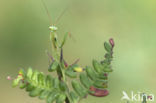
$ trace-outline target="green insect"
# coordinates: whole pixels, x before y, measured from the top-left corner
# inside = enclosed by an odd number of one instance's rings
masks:
[[[52,58],[52,62],[51,64],[49,59],[49,63],[50,65],[49,67],[49,71],[52,72],[56,70],[58,75],[59,75],[61,80],[61,77],[64,81],[65,79],[65,70],[64,72],[63,68],[66,67],[64,58],[63,57],[63,47],[66,41],[68,36],[71,37],[71,34],[67,32],[66,34],[65,32],[65,34],[62,41],[60,42],[58,39],[58,33],[57,35],[58,27],[56,25],[59,21],[63,15],[64,15],[68,8],[67,6],[63,11],[58,17],[55,22],[52,23],[51,15],[50,14],[46,5],[44,1],[42,0],[43,5],[47,13],[49,20],[50,24],[49,28],[50,32],[50,39],[52,46],[52,53],[54,57],[51,57],[50,55],[51,60]]]
[[[62,48],[67,38],[67,36],[71,37],[71,34],[70,33],[66,33],[64,36],[64,39],[63,39],[61,44],[58,43],[57,33],[56,33],[58,29],[58,27],[56,25],[59,21],[61,18],[65,13],[68,8],[68,7],[64,9],[62,13],[60,14],[55,23],[52,23],[52,20],[50,14],[46,5],[43,0],[42,1],[42,2],[47,13],[49,19],[50,25],[49,27],[50,31],[50,35],[51,37],[50,38],[52,42],[54,49]]]

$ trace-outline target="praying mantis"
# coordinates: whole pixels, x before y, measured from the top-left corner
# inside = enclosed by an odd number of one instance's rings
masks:
[[[58,28],[55,26],[58,22],[62,16],[63,16],[67,9],[68,8],[64,9],[64,10],[61,14],[57,19],[55,23],[56,24],[52,24],[52,22],[50,14],[46,5],[44,1],[42,0],[43,5],[47,13],[49,19],[50,25],[49,27],[50,31],[50,40],[52,44],[52,48],[54,49],[53,53],[54,51],[54,57],[57,62],[60,62],[60,64],[59,64],[61,68],[57,70],[57,73],[60,81],[61,80],[62,82],[62,78],[64,82],[66,81],[65,74],[65,73],[63,69],[65,67],[61,67],[64,65],[69,65],[64,61],[63,56],[63,47],[65,43],[68,36],[71,37],[70,33],[66,33],[64,36],[63,41],[60,43],[59,44],[57,33]],[[66,103],[70,102],[69,101],[67,97],[65,101],[66,101]],[[78,61],[78,60],[74,63],[75,65]],[[81,70],[79,71],[82,71],[82,68],[80,68]],[[63,62],[63,65],[62,64]]]
[[[58,27],[55,26],[63,15],[67,9],[68,8],[65,9],[57,19],[55,23],[56,24],[52,24],[52,20],[50,14],[46,5],[44,1],[42,0],[41,0],[46,11],[49,19],[50,25],[49,27],[50,31],[50,40],[52,44],[52,49],[53,47],[55,54],[56,59],[57,57],[57,61],[59,61],[60,54],[59,56],[58,51],[59,53],[62,48],[67,38],[68,35],[69,37],[69,33],[66,33],[63,40],[61,44],[59,44],[58,38],[57,34],[58,35],[57,33]]]

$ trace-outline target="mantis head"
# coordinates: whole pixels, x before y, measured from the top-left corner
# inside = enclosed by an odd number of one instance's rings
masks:
[[[53,32],[57,31],[58,28],[55,26],[53,25],[48,28]]]

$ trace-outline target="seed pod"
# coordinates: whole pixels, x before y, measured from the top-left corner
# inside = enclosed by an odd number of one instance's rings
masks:
[[[111,43],[112,48],[113,48],[115,44],[113,39],[111,37],[109,40],[110,45]]]
[[[83,85],[85,88],[89,89],[89,88],[92,84],[92,83],[84,73],[81,73],[80,76],[80,81]]]
[[[95,60],[94,59],[92,63],[94,68],[97,73],[101,73],[101,72],[103,68],[103,66],[97,61]]]
[[[64,103],[65,99],[66,99],[66,95],[62,93],[63,94],[60,94],[56,100],[56,103]]]
[[[96,88],[93,86],[91,86],[90,91],[93,91],[93,93],[89,93],[92,95],[98,97],[103,97],[108,95],[109,93],[109,91],[105,89],[106,90]]]
[[[33,89],[33,90],[29,92],[29,96],[34,97],[38,96],[41,92],[43,90],[40,88],[37,88]]]
[[[59,65],[57,61],[53,61],[50,65],[48,71],[51,72],[52,72],[58,69]]]
[[[104,45],[106,51],[110,53],[111,53],[112,49],[111,45],[109,43],[105,42]]]

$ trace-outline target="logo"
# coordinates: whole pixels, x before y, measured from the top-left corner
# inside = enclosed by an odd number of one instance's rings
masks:
[[[154,94],[150,93],[152,94],[147,94],[140,92],[135,93],[132,91],[131,91],[129,96],[128,94],[126,91],[122,91],[123,97],[122,96],[121,100],[134,101],[138,101],[139,102],[144,100],[148,101],[152,101],[150,102],[154,101]]]

